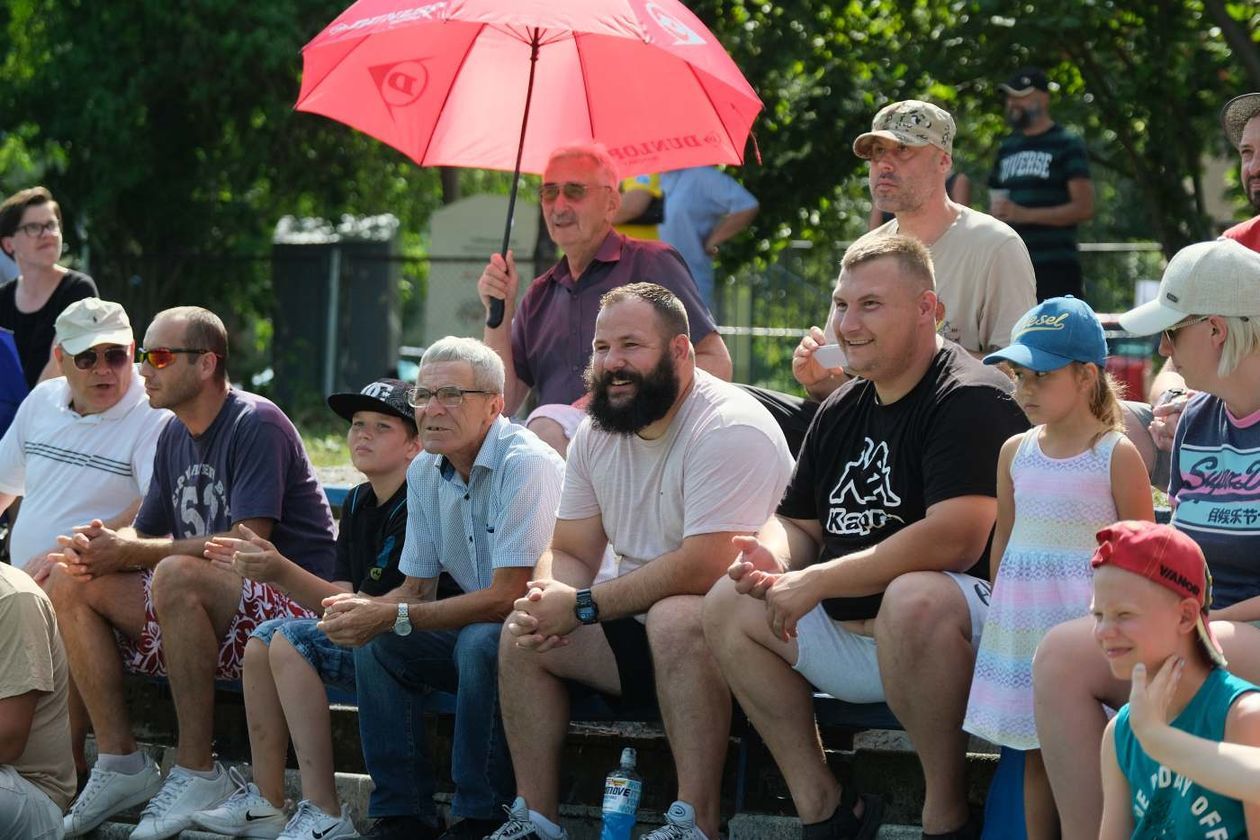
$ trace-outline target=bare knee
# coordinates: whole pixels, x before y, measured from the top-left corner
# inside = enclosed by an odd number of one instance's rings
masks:
[[[1067,622],[1051,629],[1038,644],[1033,661],[1033,678],[1034,692],[1042,700],[1062,693],[1081,683],[1083,655],[1088,656],[1091,651],[1083,650],[1082,628],[1075,622]]]
[[[151,596],[155,611],[161,614],[179,615],[177,611],[202,604],[208,581],[207,560],[187,555],[174,555],[165,558],[155,567],[151,585]]]
[[[44,590],[53,604],[55,610],[59,613],[66,613],[82,605],[86,582],[69,573],[62,564],[55,564],[50,567],[49,574],[43,585]]]
[[[647,614],[646,630],[650,647],[657,662],[668,661],[692,656],[699,650],[706,649],[702,620],[702,596],[680,595],[665,598],[652,605]]]
[[[271,644],[267,651],[272,673],[278,675],[290,671],[296,667],[311,667],[307,661],[283,633],[278,632],[273,636]]]
[[[936,572],[913,572],[896,577],[887,588],[875,624],[875,637],[882,644],[921,644],[927,646],[948,637],[945,632],[952,630],[971,640],[971,621],[966,602],[954,581],[946,575]]]
[[[721,638],[730,627],[736,614],[740,598],[747,598],[736,590],[734,581],[724,574],[713,586],[703,599],[701,612],[702,616],[702,624],[707,638],[716,640]]]

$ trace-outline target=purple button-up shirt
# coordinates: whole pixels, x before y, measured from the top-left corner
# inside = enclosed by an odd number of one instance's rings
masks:
[[[516,377],[536,390],[539,404],[572,403],[585,393],[583,374],[591,356],[595,324],[602,295],[613,288],[639,281],[653,282],[668,289],[679,298],[687,310],[692,344],[696,344],[716,330],[715,322],[705,306],[682,257],[674,248],[662,242],[632,239],[610,231],[581,278],[574,280],[566,257],[531,283],[512,321],[512,346]]]

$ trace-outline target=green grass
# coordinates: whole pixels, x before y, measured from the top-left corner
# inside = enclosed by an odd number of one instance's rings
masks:
[[[302,431],[302,440],[309,457],[316,468],[350,466],[350,456],[344,432],[340,433],[317,431]]]

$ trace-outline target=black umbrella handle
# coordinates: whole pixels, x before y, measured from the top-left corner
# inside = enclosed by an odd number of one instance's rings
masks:
[[[505,300],[498,298],[491,298],[489,311],[486,320],[486,326],[492,329],[500,326],[503,322],[505,311]]]
[[[536,66],[538,60],[541,37],[541,29],[535,28],[530,32],[531,44],[530,71],[527,86],[527,93],[519,140],[515,167],[510,188],[509,206],[501,251],[502,256],[506,264],[519,181],[521,162],[533,90]],[[492,329],[499,327],[503,322],[505,311],[505,303],[502,299],[491,297],[485,326]]]

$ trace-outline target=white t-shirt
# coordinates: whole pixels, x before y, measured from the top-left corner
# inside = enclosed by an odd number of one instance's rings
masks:
[[[962,207],[954,222],[929,248],[933,262],[938,295],[945,308],[945,319],[939,331],[942,336],[957,343],[971,353],[988,352],[1009,346],[1012,327],[1018,319],[1037,304],[1035,274],[1026,245],[1009,225],[985,213]],[[895,234],[900,231],[896,218],[860,237],[855,244],[871,237]],[[834,342],[829,311],[826,333],[829,341]]]
[[[83,416],[72,410],[69,386],[63,376],[38,384],[21,404],[13,422],[0,443],[0,489],[2,493],[25,496],[14,528],[10,545],[13,564],[20,567],[37,554],[56,548],[56,537],[94,518],[112,519],[144,496],[151,478],[157,436],[173,414],[166,410],[151,408],[137,369],[129,388],[116,405],[101,413]]]
[[[571,441],[557,519],[574,520],[599,515],[618,562],[615,576],[623,575],[662,555],[678,549],[687,536],[727,531],[757,531],[774,513],[794,465],[781,430],[767,410],[745,392],[698,369],[692,387],[664,435],[654,440],[599,431],[586,418]]]

